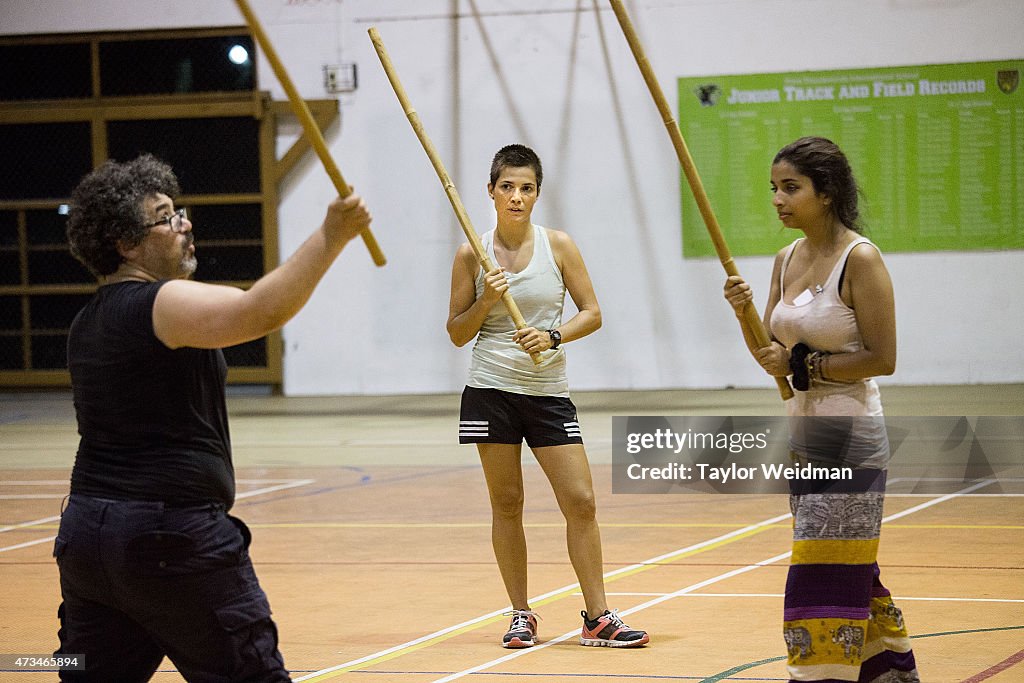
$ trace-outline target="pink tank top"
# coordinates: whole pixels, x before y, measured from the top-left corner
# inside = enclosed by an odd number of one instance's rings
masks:
[[[822,291],[804,301],[808,294],[798,295],[792,303],[787,303],[784,285],[786,271],[796,246],[803,238],[793,241],[785,255],[780,272],[780,300],[773,310],[769,321],[772,335],[789,349],[801,341],[813,350],[841,353],[855,352],[863,348],[863,342],[857,324],[855,312],[840,299],[840,280],[850,253],[855,246],[866,243],[878,248],[866,238],[860,237],[847,246],[822,287]],[[823,381],[814,383],[807,392],[795,392],[795,398],[786,404],[791,415],[883,415],[877,384],[871,378],[853,381]]]

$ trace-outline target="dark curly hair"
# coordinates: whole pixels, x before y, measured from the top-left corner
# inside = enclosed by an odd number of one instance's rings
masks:
[[[543,174],[541,162],[537,154],[530,148],[520,144],[510,144],[500,149],[493,158],[490,173],[490,184],[495,185],[502,171],[508,167],[531,167],[535,173],[538,195],[542,184]]]
[[[782,161],[790,163],[801,174],[811,179],[815,192],[823,194],[831,198],[833,211],[838,219],[847,227],[859,233],[863,232],[863,224],[860,218],[858,199],[862,193],[855,179],[850,165],[846,156],[834,142],[822,137],[803,137],[782,148],[776,155],[773,161],[773,165]]]
[[[170,166],[149,154],[143,154],[133,160],[121,163],[111,160],[86,175],[72,192],[67,229],[67,235],[71,253],[96,275],[103,276],[116,272],[123,259],[118,249],[118,243],[129,249],[140,244],[148,232],[143,204],[145,199],[158,193],[165,194],[173,200],[180,194],[179,183]]]

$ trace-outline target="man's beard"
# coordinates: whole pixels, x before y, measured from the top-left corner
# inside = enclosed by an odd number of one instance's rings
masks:
[[[181,271],[184,275],[184,279],[190,279],[197,269],[198,263],[197,259],[194,254],[186,254],[181,261]]]
[[[184,247],[184,252],[181,260],[180,267],[182,273],[185,279],[190,279],[197,269],[198,263],[195,253],[189,251],[189,247],[194,243],[194,237],[189,233],[187,241]]]

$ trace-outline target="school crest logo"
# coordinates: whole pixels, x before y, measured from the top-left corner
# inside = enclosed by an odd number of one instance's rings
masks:
[[[721,93],[721,89],[715,84],[708,84],[699,86],[694,89],[694,93],[699,99],[701,106],[707,107],[716,105]]]
[[[1019,84],[1019,70],[1001,70],[997,72],[997,84],[999,88],[1003,93],[1008,95],[1016,91]]]

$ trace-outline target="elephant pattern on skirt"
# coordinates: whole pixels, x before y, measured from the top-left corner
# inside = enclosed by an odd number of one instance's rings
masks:
[[[788,648],[791,653],[799,649],[799,657],[806,657],[813,653],[812,642],[812,638],[808,629],[802,627],[784,628],[784,638]]]
[[[891,602],[887,602],[880,611],[883,616],[894,623],[898,629],[904,629],[904,624],[903,617],[901,609]],[[873,613],[871,618],[875,618],[875,614]]]
[[[844,648],[844,656],[849,658],[851,654],[851,650],[856,650],[857,657],[860,658],[861,649],[864,644],[864,628],[857,626],[843,625],[832,631],[832,642],[842,644]]]

